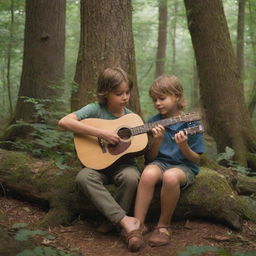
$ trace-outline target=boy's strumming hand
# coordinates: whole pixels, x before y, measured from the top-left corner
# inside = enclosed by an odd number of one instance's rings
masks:
[[[183,132],[185,131],[181,131],[175,134],[174,139],[176,143],[179,147],[183,147],[188,145],[187,144],[188,136]]]
[[[120,138],[116,133],[112,131],[105,130],[103,131],[102,132],[100,137],[105,140],[108,144],[111,144],[115,145],[119,143],[120,142]]]

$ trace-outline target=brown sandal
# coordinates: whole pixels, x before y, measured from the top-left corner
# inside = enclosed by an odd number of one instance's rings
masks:
[[[156,247],[165,245],[169,243],[171,235],[171,231],[169,226],[163,226],[159,227],[155,227],[154,231],[153,232],[150,236],[148,240],[149,245],[153,247]]]
[[[142,235],[142,231],[141,229],[137,229],[130,232],[126,235],[126,240],[128,248],[128,250],[132,252],[136,252],[140,250],[140,249],[144,243],[143,237]]]

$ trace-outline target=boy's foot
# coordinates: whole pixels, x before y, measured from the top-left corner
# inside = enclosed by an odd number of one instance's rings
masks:
[[[165,245],[169,243],[171,235],[171,231],[169,227],[156,227],[150,236],[148,240],[148,244],[153,247],[156,247]]]
[[[113,231],[115,227],[111,222],[107,221],[103,221],[99,226],[97,229],[97,231],[103,234],[109,233],[109,232]]]
[[[142,234],[142,230],[141,229],[137,229],[130,232],[126,235],[127,246],[129,251],[134,252],[135,252],[139,251],[144,244],[144,242]]]
[[[142,246],[144,243],[143,237],[142,234],[142,230],[140,226],[140,222],[137,218],[126,216],[120,221],[120,224],[123,229],[123,233],[125,237],[128,248],[128,250],[134,252],[139,251],[139,250]]]

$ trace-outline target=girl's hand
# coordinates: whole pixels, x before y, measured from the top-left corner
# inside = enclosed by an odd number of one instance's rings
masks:
[[[108,144],[112,144],[115,145],[119,143],[120,142],[120,138],[116,133],[112,131],[105,130],[103,131],[102,132],[102,133],[100,137],[105,140]]]
[[[183,132],[185,131],[181,131],[177,133],[176,133],[174,137],[174,139],[177,145],[180,147],[187,145],[188,136]]]
[[[157,139],[162,140],[163,137],[165,132],[165,128],[161,125],[158,125],[158,126],[152,129],[152,134],[154,139]]]

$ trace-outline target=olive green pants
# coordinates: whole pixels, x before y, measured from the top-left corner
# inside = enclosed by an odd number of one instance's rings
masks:
[[[140,176],[140,172],[138,170],[135,166],[127,165],[121,165],[113,171],[99,171],[87,168],[82,169],[78,174],[76,178],[76,181],[82,190],[85,194],[92,202],[99,211],[108,219],[115,224],[119,223],[122,218],[128,213],[133,202]],[[109,191],[105,186],[112,183],[116,185],[117,189],[115,197],[113,197]]]

